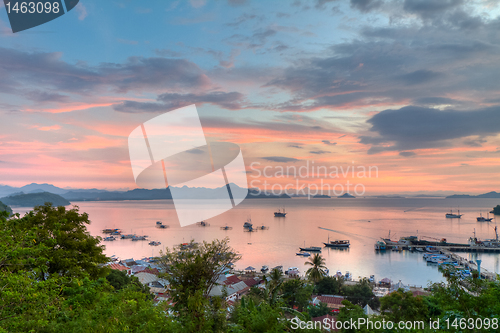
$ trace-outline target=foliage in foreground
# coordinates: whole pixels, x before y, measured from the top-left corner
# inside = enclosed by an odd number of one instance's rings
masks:
[[[311,282],[299,280],[285,280],[280,271],[272,271],[263,289],[253,288],[250,293],[234,305],[228,318],[226,304],[223,297],[207,297],[213,287],[218,273],[240,257],[228,246],[228,240],[216,240],[197,247],[193,244],[183,249],[170,251],[162,260],[172,287],[172,295],[177,301],[174,307],[155,303],[149,291],[134,278],[127,277],[124,273],[103,268],[101,264],[105,259],[97,237],[93,238],[86,230],[88,215],[79,213],[77,207],[69,210],[45,204],[22,217],[15,216],[9,220],[6,212],[0,213],[0,332],[208,332],[320,332],[313,329],[292,329],[289,319],[297,317],[303,322],[330,312],[324,303],[314,308],[308,303],[314,288],[314,293],[343,294],[347,297],[336,319],[341,321],[366,317],[362,308],[365,304],[377,308],[368,282],[349,287],[337,278],[311,276]],[[451,322],[465,318],[496,318],[500,312],[500,285],[496,282],[473,279],[466,283],[452,276],[447,276],[448,282],[430,286],[431,295],[414,297],[411,293],[400,290],[380,299],[380,315],[371,317],[372,321],[406,321],[440,319],[442,326],[447,318]],[[434,331],[428,327],[418,330],[387,330],[383,332],[453,332],[443,326]],[[370,332],[365,328],[341,330],[343,332]],[[483,329],[474,332],[496,332],[495,328]],[[473,332],[464,328],[461,332]]]

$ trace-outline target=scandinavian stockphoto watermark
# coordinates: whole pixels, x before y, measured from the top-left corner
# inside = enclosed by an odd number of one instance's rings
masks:
[[[365,194],[366,188],[362,181],[371,178],[378,178],[378,166],[372,166],[356,165],[354,161],[349,165],[342,165],[338,166],[334,165],[319,165],[313,161],[306,160],[303,165],[273,166],[268,165],[262,166],[260,162],[253,162],[250,166],[250,185],[257,195],[261,193],[271,194],[277,196],[285,194],[289,196],[300,196],[310,198],[320,195],[335,196],[348,195],[361,196]]]
[[[243,201],[248,193],[248,185],[243,156],[238,145],[226,142],[207,142],[195,104],[162,114],[142,124],[132,131],[128,139],[130,159],[134,178],[138,186],[148,189],[169,188],[180,225],[185,226],[216,216],[231,209]]]

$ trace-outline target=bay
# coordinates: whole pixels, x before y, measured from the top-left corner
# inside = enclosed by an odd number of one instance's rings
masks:
[[[407,251],[397,252],[390,251],[378,252],[374,251],[374,243],[382,237],[387,237],[390,229],[392,239],[396,241],[399,237],[413,235],[429,240],[445,238],[450,242],[465,243],[475,230],[478,238],[483,239],[495,238],[494,228],[496,220],[490,223],[475,222],[481,211],[484,217],[500,200],[496,199],[393,198],[319,199],[296,198],[292,199],[248,199],[233,209],[213,218],[206,220],[209,225],[205,227],[195,225],[180,227],[177,222],[175,209],[172,200],[134,201],[77,202],[71,204],[79,206],[80,211],[88,213],[91,223],[87,228],[93,236],[102,236],[102,228],[119,228],[125,234],[147,235],[149,240],[160,241],[161,245],[156,247],[148,245],[149,241],[132,241],[128,239],[104,242],[106,255],[115,255],[123,259],[156,256],[167,247],[193,240],[198,242],[229,237],[231,246],[243,256],[236,266],[237,270],[250,266],[260,269],[262,265],[290,267],[298,267],[302,275],[308,267],[303,264],[307,259],[296,255],[300,246],[321,246],[330,239],[349,239],[351,244],[350,249],[342,250],[323,248],[322,254],[332,275],[338,270],[344,273],[349,270],[355,279],[374,275],[377,281],[386,277],[396,282],[400,280],[405,284],[426,286],[431,282],[437,282],[445,280],[435,265],[427,264],[419,253]],[[483,259],[482,266],[490,271],[499,272],[499,254],[460,253],[470,260]],[[250,217],[254,227],[265,226],[270,229],[253,232],[245,232],[242,225]],[[460,219],[446,219],[444,213],[459,209],[464,216]],[[285,206],[288,214],[285,218],[274,217],[274,211]],[[156,220],[168,225],[167,229],[156,228]],[[14,212],[25,213],[28,208],[14,208]],[[224,226],[230,226],[233,230],[220,230]]]

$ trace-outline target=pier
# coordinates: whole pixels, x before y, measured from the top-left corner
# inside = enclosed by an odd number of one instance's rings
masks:
[[[452,259],[458,262],[460,266],[462,266],[472,271],[478,271],[477,263],[468,260],[455,252],[484,253],[500,253],[500,247],[496,247],[474,246],[454,244],[453,245],[386,245],[386,249],[409,250],[414,250],[418,248],[422,249],[424,253],[427,252],[426,247],[431,246],[438,252],[441,254],[449,256]],[[481,278],[491,280],[497,280],[497,274],[489,271],[482,267],[481,268]]]
[[[404,250],[402,249],[410,250],[420,248],[426,251],[426,246],[431,246],[436,249],[440,251],[461,252],[473,252],[496,253],[500,253],[500,247],[488,247],[480,246],[458,245],[432,245],[386,245],[386,249],[397,249]]]
[[[441,253],[448,256],[459,263],[462,267],[463,266],[472,271],[477,271],[478,267],[476,262],[470,261],[457,254],[445,249],[444,248],[441,252]],[[489,272],[489,271],[482,267],[481,268],[481,278],[484,279],[492,280],[496,280],[497,276],[497,274],[493,272]]]

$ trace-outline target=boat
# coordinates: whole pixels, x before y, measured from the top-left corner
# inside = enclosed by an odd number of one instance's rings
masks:
[[[298,252],[300,253],[296,253],[296,255],[301,256],[307,257],[311,256],[311,254],[307,252]]]
[[[219,228],[222,230],[232,230],[232,227],[228,226],[224,226]]]
[[[285,275],[286,273],[287,275],[291,273],[289,272],[293,272],[298,273],[299,271],[300,270],[296,267],[289,267],[287,271],[285,271]]]
[[[147,240],[146,238],[149,236],[138,236],[134,235],[132,238],[132,241]]]
[[[348,248],[350,245],[350,241],[348,240],[340,240],[330,241],[328,238],[328,243],[322,243],[326,246],[324,247],[341,248]]]
[[[390,239],[391,231],[389,230],[388,238],[382,238],[382,239],[385,243],[387,245],[397,245],[397,241],[393,241]]]
[[[269,268],[267,265],[263,265],[261,269],[261,272],[265,273],[266,272],[270,269]]]
[[[102,233],[107,234],[111,234],[115,232],[117,232],[121,233],[120,229],[104,229],[103,228]]]
[[[438,248],[434,246],[426,246],[426,251],[429,252],[440,252],[439,248]]]
[[[450,213],[446,213],[445,216],[447,218],[462,218],[460,217],[464,215],[462,214],[460,214],[460,210],[458,210],[458,214],[454,214],[452,210],[450,210]]]
[[[375,281],[375,275],[370,275],[369,280],[368,278],[369,282],[374,283]]]
[[[285,209],[284,207],[282,211],[280,207],[277,212],[274,212],[274,216],[277,217],[286,217],[286,213],[287,214],[285,210]]]
[[[475,227],[474,230],[474,237],[470,237],[468,241],[469,246],[472,247],[480,246],[484,246],[484,243],[481,241],[477,239],[476,234]]]
[[[149,245],[153,246],[157,246],[161,245],[161,242],[157,241],[159,242],[154,241],[150,241],[152,242],[149,242]]]
[[[343,276],[340,270],[338,270],[334,276],[335,277],[340,278],[344,277]]]
[[[159,225],[156,226],[161,229],[165,229],[169,227],[168,226],[163,224]]]
[[[161,221],[157,221],[156,224],[157,225],[162,225],[162,222]]]
[[[110,236],[106,237],[102,240],[107,241],[114,241],[115,239],[115,237],[113,236]]]
[[[244,223],[243,227],[246,228],[252,228],[253,226],[252,222],[251,224],[251,220],[249,217],[245,223]]]
[[[269,227],[264,226],[260,226],[256,229],[265,230],[269,229]]]
[[[419,252],[424,252],[424,249],[421,247],[415,247],[415,250]]]
[[[312,247],[299,247],[300,251],[315,252],[321,252],[322,248],[320,247],[310,246]]]
[[[405,237],[401,237],[397,243],[397,245],[410,245],[414,242],[418,240],[418,237],[416,236],[407,236]]]
[[[385,243],[381,241],[377,241],[375,244],[375,250],[379,250],[381,251],[386,250],[386,245]]]
[[[346,274],[344,276],[344,280],[349,281],[353,280],[352,279],[352,274],[348,271],[346,271]]]
[[[202,222],[198,222],[198,225],[204,227],[211,225],[205,221],[200,221]]]
[[[477,219],[477,222],[490,222],[494,219],[493,218],[489,218],[489,212],[486,219],[484,216],[483,218],[482,213],[480,213],[480,217],[475,218]]]
[[[121,235],[121,239],[131,239],[135,237],[135,235],[131,234],[127,234],[125,235]]]
[[[495,228],[494,227],[496,237],[497,238],[493,239],[484,240],[483,243],[486,247],[500,247],[500,244],[498,236],[497,227],[496,225]]]

